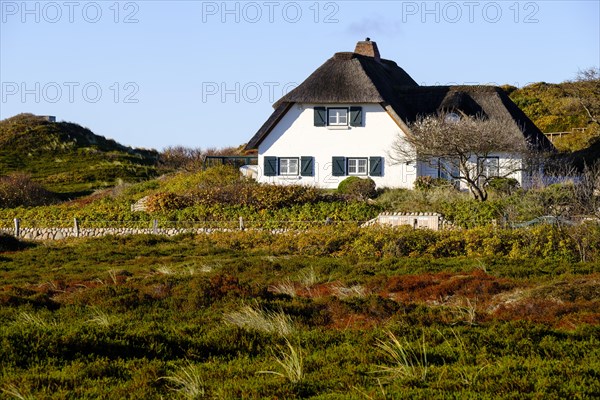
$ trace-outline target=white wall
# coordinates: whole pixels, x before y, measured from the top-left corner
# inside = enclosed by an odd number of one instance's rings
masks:
[[[499,176],[507,178],[513,178],[517,180],[521,186],[527,186],[528,182],[524,178],[523,163],[522,159],[517,155],[500,152],[488,154],[488,157],[498,157],[499,172]],[[430,163],[422,162],[418,162],[418,176],[430,176],[433,178],[438,178],[438,169],[436,165],[431,165]],[[469,161],[470,168],[474,170],[477,168],[477,157],[472,157]],[[461,183],[461,188],[466,190],[467,186],[463,183]]]
[[[524,171],[522,171],[523,165],[523,161],[519,156],[501,152],[488,154],[488,157],[499,157],[499,176],[509,178],[513,178],[517,180],[521,186],[527,188],[530,183]],[[430,176],[434,178],[438,178],[438,170],[436,167],[424,162],[419,162],[418,167],[418,176]],[[474,170],[477,166],[477,158],[473,156],[469,163],[470,167]],[[468,190],[468,187],[465,182],[461,181],[460,186],[461,190]]]
[[[412,189],[417,176],[430,176],[437,178],[438,174],[437,169],[425,163],[396,164],[391,161],[388,153],[391,145],[402,130],[379,104],[352,104],[352,106],[361,106],[363,111],[363,122],[361,127],[344,127],[348,129],[334,129],[314,126],[314,106],[325,106],[322,104],[294,104],[259,146],[258,169],[258,181],[263,183],[312,185],[322,188],[336,188],[347,176],[332,176],[332,156],[355,157],[365,157],[378,156],[384,159],[383,177],[371,177],[379,188],[405,188]],[[314,157],[314,176],[310,177],[295,176],[291,177],[279,176],[264,176],[263,171],[265,156],[300,158],[306,156]],[[496,153],[491,156],[499,156],[500,174],[505,176],[508,165],[514,169],[513,165],[514,156],[504,153]],[[520,170],[508,176],[515,179],[522,185],[528,183]],[[348,104],[327,104],[326,107],[348,107]],[[461,189],[467,189],[463,182]],[[477,160],[473,158],[474,167]]]
[[[401,130],[385,110],[378,104],[352,104],[352,106],[361,106],[363,113],[363,123],[361,127],[348,127],[342,130],[314,126],[314,106],[324,106],[321,104],[294,104],[277,125],[259,146],[258,173],[259,182],[282,184],[298,184],[313,185],[323,188],[335,188],[347,176],[337,177],[332,175],[332,156],[355,157],[368,157],[375,156],[384,157],[383,177],[371,177],[378,187],[411,188],[418,173],[413,165],[394,165],[387,154],[391,144]],[[264,156],[291,157],[314,156],[315,168],[313,177],[301,177],[263,176]],[[327,104],[326,107],[348,107],[348,104],[333,105]]]

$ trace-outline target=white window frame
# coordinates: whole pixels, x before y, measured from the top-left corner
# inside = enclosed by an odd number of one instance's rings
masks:
[[[446,114],[444,118],[444,122],[449,123],[456,123],[460,121],[461,120],[461,116],[458,113],[454,112],[450,112]]]
[[[283,157],[278,159],[278,175],[285,176],[298,176],[300,169],[300,163],[299,158],[295,157]],[[295,163],[295,169],[293,167]]]
[[[487,179],[500,176],[500,161],[498,156],[494,156],[490,157],[478,157],[478,166],[483,176],[485,176]],[[494,173],[490,174],[490,167],[495,169]],[[489,165],[492,160],[495,164],[493,165]]]
[[[351,157],[347,159],[347,175],[352,176],[367,176],[369,171],[368,158],[364,157]],[[360,169],[360,161],[364,161],[364,173]],[[351,164],[355,164],[352,167]]]
[[[327,126],[349,126],[349,120],[350,116],[349,113],[349,109],[344,107],[333,107],[331,108],[327,108]],[[340,118],[341,116],[338,112],[343,110],[345,113],[345,122],[340,122]],[[336,112],[335,118],[335,122],[333,123],[331,122],[332,112]]]

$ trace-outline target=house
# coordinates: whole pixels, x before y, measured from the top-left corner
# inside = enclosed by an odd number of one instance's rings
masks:
[[[336,188],[341,181],[349,176],[371,177],[378,187],[399,188],[412,188],[416,178],[420,176],[444,177],[441,170],[423,162],[405,163],[394,162],[389,155],[390,147],[398,135],[410,135],[409,125],[420,116],[436,114],[444,110],[451,110],[450,115],[484,115],[488,118],[498,118],[513,121],[507,129],[514,133],[516,140],[525,140],[538,150],[552,149],[552,145],[543,134],[509,98],[501,88],[490,86],[421,86],[393,61],[381,58],[377,44],[368,39],[357,43],[354,52],[338,52],[315,71],[301,84],[273,104],[274,111],[247,144],[246,150],[258,150],[258,171],[256,179],[261,182],[280,184],[305,184],[323,188]],[[490,174],[497,173],[503,157],[516,157],[499,152],[497,156],[483,161]],[[526,178],[520,170],[511,175],[523,185]]]

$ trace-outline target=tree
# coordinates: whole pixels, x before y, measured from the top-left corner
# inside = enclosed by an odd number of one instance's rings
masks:
[[[576,98],[584,109],[592,124],[600,125],[600,69],[592,67],[582,71],[579,71],[576,78],[572,83],[572,85],[568,86],[567,91],[575,98]]]
[[[585,165],[583,171],[574,177],[574,191],[573,196],[570,201],[577,213],[597,218],[600,218],[600,161],[596,161],[592,166]]]
[[[487,186],[492,179],[506,178],[525,167],[523,157],[529,151],[525,140],[515,134],[518,130],[513,120],[488,119],[480,116],[474,117],[463,116],[459,118],[457,114],[452,114],[420,117],[409,125],[410,132],[406,134],[399,133],[392,146],[389,156],[396,163],[421,162],[439,170],[441,174],[465,184],[476,200],[485,201],[488,196]],[[496,157],[500,152],[506,157]]]

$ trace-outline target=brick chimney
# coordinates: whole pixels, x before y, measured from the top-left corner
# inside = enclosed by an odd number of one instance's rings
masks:
[[[364,56],[373,57],[376,61],[380,61],[380,54],[376,42],[371,41],[368,37],[363,41],[359,41],[356,46],[354,53],[359,54]]]

